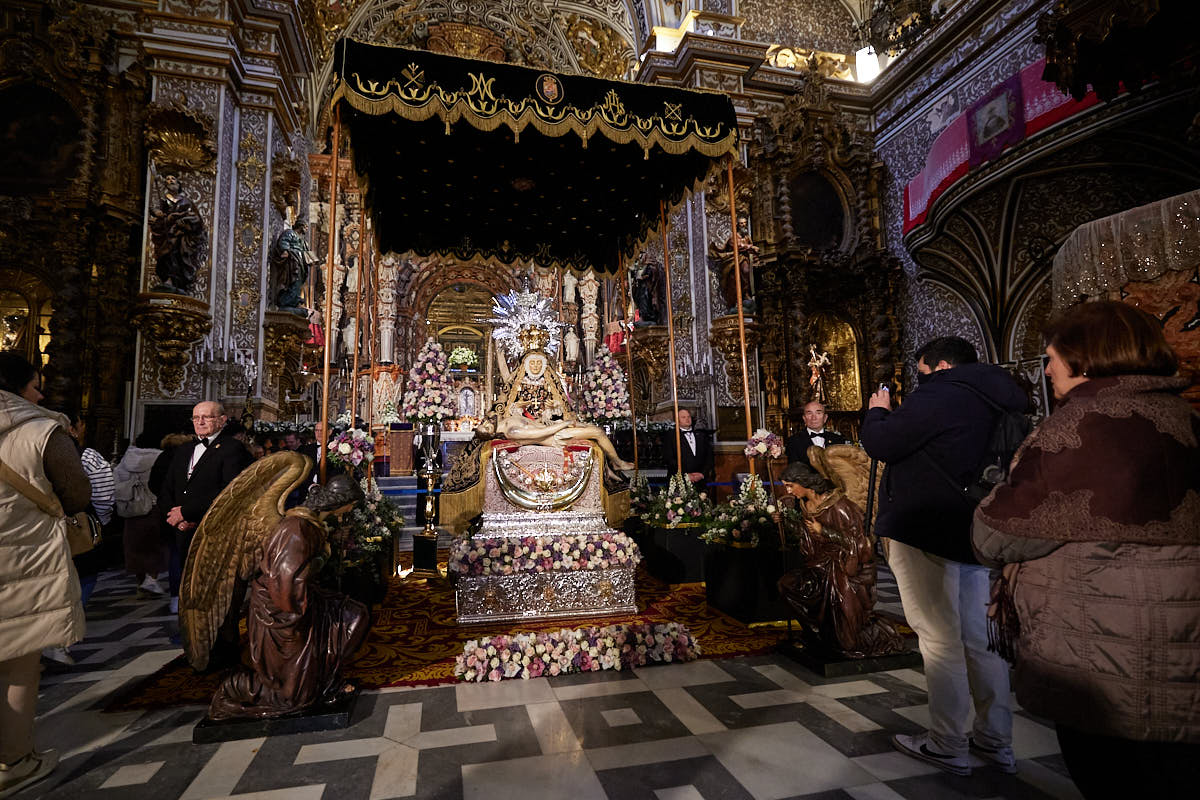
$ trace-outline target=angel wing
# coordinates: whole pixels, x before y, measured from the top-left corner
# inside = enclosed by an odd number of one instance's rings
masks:
[[[262,545],[283,517],[287,495],[304,481],[312,471],[312,459],[299,453],[285,451],[264,458],[252,464],[225,487],[204,516],[190,546],[180,588],[179,615],[182,642],[188,659],[195,670],[204,670],[219,629],[229,613],[234,585],[237,580],[248,581],[253,575],[260,557]]]
[[[861,509],[865,511],[869,480],[870,460],[865,451],[858,446],[845,444],[843,445],[832,445],[826,448],[810,446],[808,450],[808,457],[814,468],[844,491],[847,497]],[[876,479],[877,498],[880,478],[877,474]],[[877,501],[873,513],[878,510]]]

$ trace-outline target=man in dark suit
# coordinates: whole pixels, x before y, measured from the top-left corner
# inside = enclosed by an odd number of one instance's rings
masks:
[[[707,483],[713,480],[714,472],[714,457],[712,443],[708,433],[694,431],[691,411],[682,408],[678,414],[679,438],[682,456],[682,471],[700,490]],[[673,475],[677,464],[674,432],[668,435],[668,471]]]
[[[788,440],[786,450],[789,463],[798,462],[811,466],[807,454],[809,446],[827,447],[831,445],[849,443],[848,439],[835,431],[825,429],[828,417],[824,405],[814,399],[805,405],[803,411],[805,427]]]
[[[192,418],[196,441],[178,447],[174,453],[158,496],[158,507],[168,530],[171,613],[177,613],[179,590],[183,568],[194,531],[216,497],[253,459],[244,445],[224,430],[227,418],[220,402],[204,401],[194,406]]]

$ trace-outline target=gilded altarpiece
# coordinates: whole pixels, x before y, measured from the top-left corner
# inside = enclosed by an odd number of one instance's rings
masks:
[[[132,11],[106,11],[64,2],[9,2],[0,25],[0,102],[6,110],[5,130],[0,136],[0,263],[17,271],[10,284],[14,289],[28,280],[49,288],[53,296],[43,307],[50,319],[37,319],[38,350],[46,360],[42,384],[49,407],[78,407],[88,424],[90,445],[110,456],[121,432],[123,390],[131,348],[124,317],[111,311],[128,305],[137,261],[136,235],[141,215],[140,161],[143,143],[128,132],[143,127],[147,81],[144,68],[119,57],[137,21]]]
[[[754,186],[754,241],[761,247],[757,292],[762,323],[760,357],[767,407],[768,428],[790,434],[800,423],[803,406],[817,391],[811,355],[827,353],[830,361],[823,374],[825,401],[836,426],[853,437],[864,398],[879,382],[898,387],[901,372],[900,325],[894,309],[901,278],[900,266],[883,248],[879,204],[882,165],[876,160],[866,120],[835,109],[826,101],[819,74],[809,73],[804,91],[788,99],[781,111],[756,121],[749,164]]]

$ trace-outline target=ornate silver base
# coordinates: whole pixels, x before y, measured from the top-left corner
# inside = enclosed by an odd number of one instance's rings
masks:
[[[603,512],[587,511],[561,511],[549,513],[527,512],[495,513],[483,513],[481,529],[472,535],[473,539],[498,538],[516,538],[530,536],[548,537],[562,535],[617,533],[607,525]]]
[[[460,577],[456,586],[457,621],[461,624],[536,618],[547,619],[581,616],[598,616],[637,613],[633,567],[594,570],[561,572],[528,573],[502,576]]]

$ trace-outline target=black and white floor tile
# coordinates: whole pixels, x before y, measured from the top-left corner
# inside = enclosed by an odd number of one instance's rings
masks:
[[[1063,767],[1052,728],[1019,711],[1014,739],[1020,773],[1014,776],[980,764],[969,778],[951,776],[893,751],[888,738],[895,732],[919,732],[928,717],[923,676],[918,669],[826,680],[777,655],[651,667],[633,671],[471,685],[372,691],[361,696],[352,726],[344,730],[204,745],[191,744],[191,729],[204,713],[198,706],[143,712],[102,713],[112,696],[178,655],[169,640],[175,626],[164,599],[136,599],[133,580],[118,573],[104,574],[89,608],[88,639],[72,647],[77,666],[48,665],[43,678],[37,732],[38,746],[58,748],[63,762],[51,778],[21,794],[20,798],[315,800],[455,799],[644,800],[852,798],[859,800],[966,798],[1075,798],[1079,796]]]

